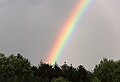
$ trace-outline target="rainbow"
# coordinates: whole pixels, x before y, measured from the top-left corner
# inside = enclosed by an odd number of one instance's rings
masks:
[[[60,57],[66,45],[73,33],[79,22],[82,18],[85,13],[88,9],[89,6],[92,1],[93,0],[79,0],[76,6],[73,10],[71,15],[70,16],[67,21],[62,28],[62,30],[57,38],[56,37],[55,43],[52,49],[49,54],[48,58],[47,59],[47,63],[52,64],[54,64]]]

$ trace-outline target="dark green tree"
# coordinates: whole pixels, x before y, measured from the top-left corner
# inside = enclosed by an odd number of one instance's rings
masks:
[[[24,82],[29,81],[30,82],[32,77],[32,73],[30,61],[29,63],[28,59],[24,58],[19,53],[17,56],[11,55],[8,57],[3,56],[5,55],[0,56],[0,82]]]
[[[57,77],[59,78],[55,78],[50,82],[71,82],[66,79],[62,77]]]
[[[43,78],[44,79],[48,79],[48,82],[49,82],[54,78],[54,74],[52,73],[54,73],[53,66],[42,62],[41,61],[38,67],[38,76]]]
[[[71,63],[71,65],[67,65],[67,63],[65,61],[64,63],[61,67],[62,73],[62,77],[67,78],[69,81],[76,82],[76,68],[73,67]]]
[[[77,69],[76,78],[77,81],[80,82],[90,82],[90,74],[91,76],[90,72],[85,69],[84,66],[80,65],[79,65]]]
[[[62,71],[60,67],[59,67],[57,63],[56,62],[53,66],[53,70],[54,78],[58,78],[58,77],[62,76]]]
[[[101,82],[119,82],[120,80],[120,61],[117,61],[109,60],[105,58],[99,62],[101,63],[97,65],[96,66],[94,69],[94,76],[99,77],[97,78],[101,80]]]
[[[95,76],[92,80],[92,82],[102,82]]]

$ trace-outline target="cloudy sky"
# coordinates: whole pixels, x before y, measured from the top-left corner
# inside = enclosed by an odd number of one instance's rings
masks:
[[[48,53],[51,49],[53,47],[54,41],[62,28],[62,27],[65,23],[68,17],[69,16],[79,0],[0,0],[0,52],[7,54],[7,55],[21,53],[25,57],[29,59],[30,59],[31,63],[37,65],[42,58],[43,62],[49,54]],[[68,64],[72,64],[71,63],[75,66],[82,64],[88,69],[92,69],[93,68],[95,64],[99,63],[99,61],[104,57],[108,57],[106,58],[117,60],[115,59],[120,59],[120,0],[95,0],[90,7],[88,12],[85,15],[79,27],[76,32],[78,32],[73,36],[74,38],[69,43],[66,47],[63,53],[61,59],[57,62],[62,65],[65,60]]]

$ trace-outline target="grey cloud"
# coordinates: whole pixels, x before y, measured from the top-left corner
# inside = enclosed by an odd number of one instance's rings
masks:
[[[20,3],[27,5],[33,5],[33,6],[38,4],[43,1],[41,0],[0,0],[0,5],[3,6],[8,5],[12,5],[17,4],[15,5],[20,4],[22,4]]]
[[[26,57],[30,59],[33,64],[38,64],[40,60],[41,59],[45,60],[54,43],[54,41],[56,37],[59,33],[75,6],[78,0],[0,0],[0,52],[2,52],[8,54],[12,54],[21,53]],[[76,33],[67,45],[58,63],[61,64],[65,61],[69,63],[71,63],[76,66],[79,64],[84,64],[88,69],[92,69],[95,64],[98,63],[101,58],[106,57],[115,59],[119,59],[120,58],[119,54],[120,54],[119,48],[120,49],[120,18],[119,13],[120,15],[120,10],[119,12],[120,7],[119,2],[120,4],[120,0],[114,0],[116,1],[110,0],[95,0],[95,2],[90,6],[90,10],[83,18],[82,23],[83,24],[77,25],[81,27],[78,27]]]

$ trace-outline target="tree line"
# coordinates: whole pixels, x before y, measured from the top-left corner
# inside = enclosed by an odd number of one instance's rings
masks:
[[[26,58],[24,58],[21,54],[6,56],[4,55],[6,54],[0,53],[0,82],[120,82],[120,60],[116,61],[106,59],[108,58],[103,58],[98,65],[95,66],[94,70],[90,71],[86,70],[86,68],[82,65],[77,66],[79,67],[73,67],[72,64],[68,65],[65,61],[64,64],[60,66],[56,63],[53,65],[48,64],[43,62],[44,61],[40,61],[39,65],[36,66],[32,65],[31,65],[30,61]]]

